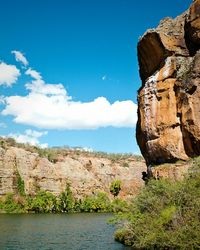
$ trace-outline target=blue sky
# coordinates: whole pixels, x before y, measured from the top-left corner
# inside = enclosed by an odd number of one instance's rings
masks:
[[[140,153],[135,138],[135,132],[137,93],[140,83],[138,72],[137,53],[136,49],[138,38],[149,28],[156,27],[161,19],[167,16],[174,17],[186,10],[192,1],[186,0],[151,1],[117,0],[29,0],[7,1],[0,0],[1,5],[0,14],[0,28],[1,32],[0,49],[0,58],[1,62],[0,73],[0,108],[1,112],[0,119],[0,135],[12,136],[19,140],[41,145],[58,146],[66,145],[92,148],[98,151]],[[16,52],[22,53],[29,63],[24,62]],[[66,114],[64,107],[69,104],[70,110]]]

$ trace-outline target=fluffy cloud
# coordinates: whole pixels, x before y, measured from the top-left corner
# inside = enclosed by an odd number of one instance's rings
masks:
[[[30,76],[36,80],[42,80],[41,74],[35,70],[32,69],[32,68],[28,68],[30,69],[26,70],[25,74]]]
[[[42,78],[39,72],[30,68],[25,72],[25,74],[30,76],[34,79],[31,83],[27,83],[26,86],[27,89],[29,90],[33,93],[41,94],[46,95],[61,95],[66,96],[67,93],[62,84],[46,84],[44,80]]]
[[[15,83],[20,75],[20,71],[17,69],[15,65],[10,65],[3,62],[0,62],[0,85],[11,86]]]
[[[23,53],[19,51],[13,50],[11,53],[15,55],[15,57],[16,61],[21,63],[26,67],[28,64],[28,62],[26,58],[23,54]]]
[[[48,144],[47,143],[41,144],[40,145],[39,138],[47,134],[47,132],[46,131],[42,132],[40,132],[28,129],[29,130],[26,130],[24,134],[21,134],[17,133],[19,134],[11,133],[7,136],[13,138],[19,143],[27,143],[34,146],[38,146],[42,148],[47,148],[48,146]]]
[[[117,127],[134,127],[137,119],[137,105],[130,100],[124,101],[117,101],[111,104],[105,97],[99,97],[90,102],[84,102],[73,101],[72,97],[70,97],[62,84],[47,84],[42,78],[40,73],[30,68],[24,73],[32,78],[30,82],[25,85],[26,89],[30,92],[27,96],[12,96],[4,98],[5,103],[5,107],[1,114],[6,115],[10,115],[14,116],[14,121],[17,123],[24,124],[47,129],[95,129],[101,127],[106,127],[110,126]]]
[[[105,97],[100,97],[91,102],[86,103],[70,101],[68,96],[58,95],[54,95],[50,96],[32,92],[27,96],[12,96],[6,98],[6,106],[2,113],[4,115],[11,115],[15,116],[14,121],[17,123],[31,125],[42,128],[57,129],[94,129],[94,128],[111,126],[116,127],[131,127],[135,126],[137,114],[137,105],[130,101],[123,101],[121,102],[117,101],[111,105]]]
[[[68,95],[48,95],[32,92],[27,96],[12,96],[6,98],[6,106],[2,113],[4,115],[13,115],[16,123],[31,125],[42,128],[55,129],[91,129],[110,126],[117,127],[131,127],[135,126],[137,114],[137,105],[130,101],[117,101],[111,105],[105,97],[100,97],[91,102],[86,103],[70,101]]]

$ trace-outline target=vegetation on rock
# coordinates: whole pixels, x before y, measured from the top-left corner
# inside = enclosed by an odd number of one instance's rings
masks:
[[[110,200],[106,193],[102,192],[98,192],[92,196],[88,196],[82,199],[75,199],[68,183],[67,183],[65,191],[58,196],[56,196],[49,192],[39,190],[35,196],[26,195],[18,193],[19,194],[14,194],[10,193],[0,199],[0,212],[13,213],[26,213],[30,212],[39,213],[57,213],[80,212],[118,212],[127,211],[128,206],[127,202],[120,199],[116,199],[113,201]]]
[[[129,212],[125,213],[119,213],[115,219],[115,222],[118,223],[119,228],[115,234],[115,239],[126,244],[131,246],[135,249],[199,249],[200,243],[200,162],[200,158],[196,158],[194,163],[194,167],[190,171],[183,181],[174,182],[167,180],[150,180],[138,196],[133,201],[129,207]]]
[[[20,175],[18,171],[16,172],[17,182],[17,190],[21,196],[24,196],[25,195],[25,191],[24,182]]]
[[[73,155],[77,155],[77,156],[81,154],[84,155],[90,155],[96,157],[94,156],[101,158],[106,158],[111,160],[114,162],[121,161],[125,161],[125,167],[128,167],[128,163],[126,162],[129,158],[133,158],[137,161],[143,161],[143,157],[140,155],[134,155],[130,153],[111,153],[92,151],[93,152],[87,151],[83,150],[85,149],[74,147],[76,148],[71,148],[67,146],[62,147],[44,148],[44,149],[39,147],[30,145],[31,144],[18,143],[12,138],[4,138],[0,137],[0,147],[7,149],[10,147],[16,147],[24,149],[32,153],[36,153],[41,157],[47,158],[50,162],[55,163],[57,162],[58,158],[60,155],[65,156],[70,155],[68,154],[73,153]]]
[[[118,196],[119,193],[121,189],[121,181],[119,180],[115,180],[111,183],[110,190],[110,191],[114,197]]]

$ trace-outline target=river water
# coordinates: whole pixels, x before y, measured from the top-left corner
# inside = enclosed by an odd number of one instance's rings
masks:
[[[114,241],[113,236],[114,229],[112,225],[107,224],[107,220],[113,215],[107,214],[87,214],[81,213],[83,214],[0,214],[0,249],[2,250],[6,249],[13,250],[24,250],[22,249],[30,250],[34,249],[43,250],[58,250],[62,249],[69,250],[96,250],[100,249],[105,250],[124,250],[130,249]]]

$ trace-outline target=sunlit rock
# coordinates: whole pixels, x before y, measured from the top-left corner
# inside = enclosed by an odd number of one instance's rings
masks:
[[[159,26],[155,29],[147,31],[139,41],[138,46],[138,56],[142,85],[138,93],[138,109],[137,140],[147,164],[159,164],[167,162],[174,162],[179,159],[186,160],[190,157],[200,155],[200,107],[199,103],[200,97],[200,92],[199,88],[200,82],[200,52],[197,51],[200,49],[200,1],[196,0],[186,12],[174,19],[167,18],[160,22]]]

